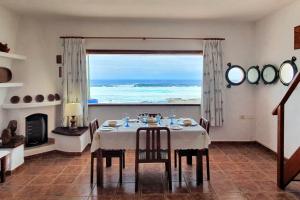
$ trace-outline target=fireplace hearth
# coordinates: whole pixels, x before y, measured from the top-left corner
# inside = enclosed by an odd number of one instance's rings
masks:
[[[26,141],[25,146],[27,147],[31,147],[41,145],[48,142],[48,117],[46,114],[42,114],[38,113],[37,114],[33,114],[28,116],[25,118],[26,134]]]

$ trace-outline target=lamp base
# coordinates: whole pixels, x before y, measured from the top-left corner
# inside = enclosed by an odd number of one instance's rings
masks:
[[[72,116],[70,120],[70,125],[69,129],[74,130],[76,130],[77,129],[76,120],[75,116]]]

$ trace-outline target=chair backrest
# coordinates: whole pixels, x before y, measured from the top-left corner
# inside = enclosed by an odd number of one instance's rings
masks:
[[[169,128],[165,127],[142,127],[137,129],[136,136],[136,156],[137,160],[139,158],[139,154],[141,151],[145,152],[145,160],[151,162],[160,161],[166,159],[161,157],[161,152],[163,151],[167,151],[168,157],[169,160],[171,157],[171,139],[170,132]],[[167,139],[167,147],[163,149],[162,148],[161,140],[161,136],[166,133]],[[145,136],[145,140],[141,141],[145,141],[145,149],[141,149],[140,142],[141,136],[142,134],[146,134]]]
[[[201,118],[199,123],[200,125],[201,126],[205,129],[208,134],[209,134],[210,124],[210,122],[206,119],[202,117]]]
[[[92,120],[89,124],[90,133],[91,143],[93,139],[93,136],[96,131],[99,127],[99,123],[97,119]]]

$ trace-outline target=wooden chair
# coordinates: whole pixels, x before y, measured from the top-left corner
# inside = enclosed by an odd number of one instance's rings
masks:
[[[111,160],[114,156],[115,157],[119,158],[120,165],[119,168],[120,178],[119,180],[121,184],[122,182],[122,168],[125,168],[125,150],[102,150],[102,156],[106,158],[106,166],[109,167],[111,166]],[[95,119],[91,121],[89,125],[91,142],[93,141],[93,137],[96,131],[99,127],[99,124],[97,119]],[[91,167],[90,172],[91,176],[90,178],[90,182],[93,183],[94,165],[94,159],[97,158],[97,151],[91,153]]]
[[[137,130],[136,135],[136,146],[135,169],[135,191],[137,192],[138,191],[139,179],[139,164],[142,163],[165,163],[165,167],[167,172],[169,189],[172,190],[172,184],[171,161],[171,137],[169,128],[165,127],[156,127],[150,128],[146,127],[142,127]],[[164,135],[162,134],[166,134],[167,138],[167,149],[161,149],[161,135]],[[145,143],[146,141],[145,148],[147,149],[141,149],[140,146],[140,139],[142,134],[145,134]]]
[[[175,169],[177,166],[177,155],[179,158],[179,181],[181,182],[181,162],[181,158],[185,156],[187,157],[187,160],[191,160],[192,156],[197,156],[197,151],[192,149],[188,150],[176,149],[178,150],[174,150],[174,163]],[[203,154],[204,155],[206,156],[206,160],[207,176],[207,180],[210,180],[210,175],[209,158],[209,151],[208,149],[204,149]],[[206,119],[202,117],[200,120],[199,124],[205,129],[208,134],[209,134],[210,124],[210,122]]]

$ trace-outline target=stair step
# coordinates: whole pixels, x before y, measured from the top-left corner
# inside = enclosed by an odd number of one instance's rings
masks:
[[[300,181],[300,172],[295,178],[293,181]]]

